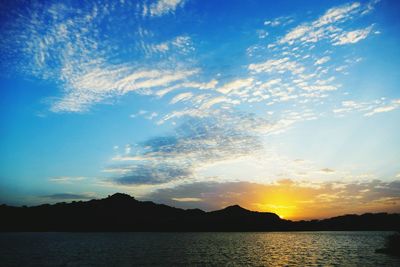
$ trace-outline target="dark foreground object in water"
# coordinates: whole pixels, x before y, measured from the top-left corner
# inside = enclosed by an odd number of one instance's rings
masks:
[[[48,204],[30,207],[13,207],[5,205],[0,205],[0,231],[176,231],[180,232],[199,231],[330,231],[399,230],[400,224],[400,214],[391,214],[383,213],[356,215],[346,215],[322,220],[296,221],[284,220],[274,213],[249,211],[237,205],[231,206],[221,210],[207,212],[197,209],[191,209],[185,210],[147,201],[141,202],[126,194],[117,193],[104,199],[92,200],[85,202],[59,203],[52,205]]]
[[[378,249],[375,251],[378,253],[382,253],[398,257],[400,258],[400,232],[395,233],[387,237],[386,243],[384,248]]]

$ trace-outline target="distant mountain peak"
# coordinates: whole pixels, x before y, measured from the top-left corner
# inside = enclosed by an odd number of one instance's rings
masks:
[[[108,199],[117,200],[135,200],[135,198],[127,194],[123,193],[116,193],[112,195],[110,195],[107,197]]]
[[[237,205],[232,205],[225,208],[223,209],[228,210],[244,210],[248,211],[247,210],[239,205],[235,204]]]
[[[232,205],[225,208],[220,211],[223,211],[233,213],[239,213],[248,212],[252,212],[248,210],[236,204],[237,205]]]

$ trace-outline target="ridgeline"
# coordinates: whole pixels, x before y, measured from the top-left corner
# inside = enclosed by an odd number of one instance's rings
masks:
[[[199,231],[220,231],[225,232],[232,231],[236,232],[247,231],[349,231],[380,230],[400,230],[400,214],[374,213],[369,213],[361,215],[345,215],[322,220],[300,221],[283,220],[275,213],[250,211],[237,205],[231,206],[221,210],[206,212],[199,209],[181,209],[146,201],[142,202],[126,194],[117,193],[104,199],[92,200],[84,202],[60,203],[52,205],[47,204],[38,206],[26,207],[15,207],[4,205],[0,205],[0,231],[86,231],[90,232],[103,231],[174,231],[178,232]]]

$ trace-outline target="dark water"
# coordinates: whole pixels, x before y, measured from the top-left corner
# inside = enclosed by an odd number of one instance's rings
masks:
[[[384,237],[391,232],[276,232],[272,233],[0,233],[0,266],[144,266],[149,265],[172,266],[180,265],[245,266],[400,266],[400,259],[381,254],[376,254],[374,250],[383,246]]]

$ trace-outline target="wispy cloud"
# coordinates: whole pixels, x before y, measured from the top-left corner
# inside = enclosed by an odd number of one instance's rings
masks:
[[[64,184],[70,184],[82,181],[83,180],[87,179],[87,177],[77,176],[79,177],[72,176],[74,177],[66,176],[61,176],[59,177],[54,177],[49,179],[50,182]]]
[[[79,112],[88,110],[92,105],[103,101],[107,99],[111,99],[133,91],[140,94],[153,94],[152,89],[165,87],[172,83],[182,81],[197,72],[197,70],[149,70],[135,71],[133,68],[125,66],[107,66],[103,68],[96,67],[89,69],[82,75],[72,78],[65,91],[65,95],[54,101],[51,110],[55,112]]]
[[[186,101],[192,98],[193,96],[194,95],[190,92],[184,92],[186,93],[182,93],[175,96],[170,102],[171,104],[175,104],[179,102]]]
[[[264,23],[264,25],[270,27],[285,26],[293,22],[294,21],[293,17],[289,16],[280,16],[282,17],[278,17],[271,20],[266,20]]]
[[[271,127],[269,123],[250,114],[219,113],[212,117],[193,119],[189,119],[177,128],[174,135],[168,136],[163,136],[150,139],[141,144],[139,148],[130,155],[118,156],[113,159],[119,163],[126,161],[128,163],[125,168],[130,168],[130,172],[114,179],[115,182],[122,184],[154,184],[167,183],[171,181],[192,178],[195,168],[203,165],[218,161],[244,156],[256,153],[263,147],[261,140],[256,133],[263,132],[267,133]],[[117,168],[122,168],[119,164]]]
[[[155,17],[164,15],[170,13],[174,13],[176,9],[180,6],[183,6],[186,1],[187,0],[157,0],[153,3],[149,5],[151,6],[144,6],[143,14],[145,15],[150,14],[150,16],[155,16]]]
[[[365,113],[365,116],[371,116],[376,114],[381,113],[392,111],[400,108],[400,99],[396,99],[398,100],[392,100],[390,104],[376,107],[371,111],[367,113]]]
[[[335,40],[338,40],[334,42],[333,45],[338,45],[353,44],[358,42],[366,38],[371,33],[373,25],[363,29],[346,32],[336,37]]]
[[[243,88],[247,88],[252,86],[253,80],[252,78],[247,78],[249,79],[238,79],[231,82],[225,84],[216,90],[224,94],[228,94],[234,92]]]
[[[330,59],[330,57],[329,56],[325,56],[323,57],[318,59],[314,64],[315,65],[320,65],[325,63],[329,61]]]
[[[325,168],[321,169],[321,171],[327,173],[331,173],[335,172],[335,170],[328,168]]]
[[[218,83],[219,82],[215,79],[212,80],[208,82],[196,82],[194,81],[181,83],[161,89],[154,93],[158,96],[162,97],[169,93],[173,92],[180,89],[197,89],[201,90],[214,89]]]
[[[46,198],[48,199],[61,201],[64,200],[81,200],[92,199],[96,197],[97,196],[93,193],[85,193],[81,194],[71,193],[58,193],[54,194],[42,196],[42,198]]]
[[[358,2],[355,2],[332,8],[326,11],[324,15],[313,21],[301,24],[291,30],[283,37],[279,40],[279,44],[287,44],[292,45],[296,42],[305,43],[314,43],[326,39],[336,45],[341,44],[347,41],[347,43],[354,43],[357,41],[351,42],[347,40],[351,39],[359,41],[367,37],[370,31],[368,28],[361,32],[356,31],[346,33],[338,25],[342,23],[364,15],[366,9],[370,9],[375,3],[370,2],[366,5],[363,5]],[[338,38],[342,38],[343,41],[336,42]]]
[[[332,8],[326,11],[325,14],[311,24],[315,27],[319,27],[337,22],[348,20],[357,10],[359,8],[360,8],[361,4],[357,2],[353,2],[355,3],[348,4],[342,5],[344,6],[336,7]]]
[[[341,115],[352,112],[363,112],[364,116],[369,117],[381,113],[393,111],[400,108],[400,100],[396,99],[387,101],[387,98],[381,98],[371,101],[360,102],[351,100],[343,101],[342,100],[341,107],[333,109],[333,112],[336,114]]]
[[[266,61],[266,62],[255,64],[250,64],[248,67],[249,70],[255,72],[255,73],[264,72],[274,72],[283,73],[287,71],[289,71],[296,74],[304,71],[304,67],[299,64],[298,62],[294,61],[290,61],[290,58],[286,57],[285,58],[277,59],[271,59]]]
[[[204,201],[200,198],[187,197],[185,198],[172,198],[172,200],[179,202],[195,202]]]
[[[169,57],[172,54],[178,54],[185,55],[189,54],[195,50],[193,42],[190,36],[182,35],[183,36],[178,36],[172,39],[159,43],[149,43],[146,39],[142,40],[138,46],[146,56],[151,57],[155,55],[159,56],[161,55]]]

